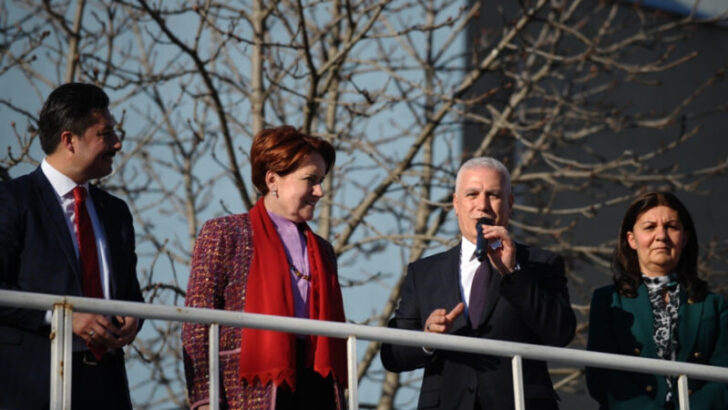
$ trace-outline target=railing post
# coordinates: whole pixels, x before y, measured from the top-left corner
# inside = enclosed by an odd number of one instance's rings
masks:
[[[347,358],[348,378],[349,400],[349,410],[358,410],[358,378],[356,341],[356,337],[350,335],[347,339]]]
[[[65,306],[63,338],[64,339],[63,348],[63,410],[71,410],[72,390],[72,377],[73,361],[72,357],[73,351],[73,309],[71,305],[67,304]]]
[[[679,410],[689,410],[690,406],[689,402],[688,379],[686,375],[683,374],[678,377],[678,388]]]
[[[210,410],[219,410],[219,393],[220,389],[219,372],[219,324],[214,323],[209,326],[209,390]]]
[[[522,357],[519,355],[515,355],[512,360],[513,389],[514,398],[515,410],[525,410],[524,392],[523,383],[522,361]]]
[[[64,373],[63,364],[65,335],[64,334],[64,323],[65,309],[63,304],[55,304],[52,312],[51,331],[49,336],[51,340],[51,357],[50,390],[50,410],[62,410],[64,403],[63,397]]]

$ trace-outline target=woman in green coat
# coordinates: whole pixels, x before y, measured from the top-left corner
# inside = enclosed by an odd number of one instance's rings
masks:
[[[639,196],[629,207],[622,221],[613,263],[614,284],[595,290],[591,302],[587,350],[728,367],[728,305],[723,297],[708,291],[707,283],[697,277],[698,242],[693,220],[684,205],[672,193],[654,192]],[[601,409],[637,409],[641,410],[678,408],[677,378],[651,374],[587,368],[587,384],[590,395],[598,401]],[[695,379],[688,379],[690,409],[728,409],[728,385]]]

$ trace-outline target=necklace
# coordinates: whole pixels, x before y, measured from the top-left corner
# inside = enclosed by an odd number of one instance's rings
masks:
[[[294,275],[299,278],[304,280],[309,281],[311,280],[311,275],[309,274],[307,275],[299,271],[296,267],[291,264],[291,270]]]

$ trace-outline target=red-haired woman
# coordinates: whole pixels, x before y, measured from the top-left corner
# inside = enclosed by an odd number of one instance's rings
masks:
[[[313,233],[306,223],[313,218],[315,206],[323,194],[321,183],[335,161],[335,149],[325,140],[300,133],[289,125],[263,130],[255,136],[251,150],[252,182],[263,196],[248,213],[215,218],[205,223],[196,241],[185,306],[210,308],[343,322],[345,318],[333,249],[327,241]],[[344,340],[325,337],[298,335],[262,330],[220,327],[221,408],[248,409],[340,409],[344,407],[343,389],[346,383],[346,354]],[[209,406],[208,353],[208,325],[184,324],[182,334],[185,369],[190,403],[193,408]]]

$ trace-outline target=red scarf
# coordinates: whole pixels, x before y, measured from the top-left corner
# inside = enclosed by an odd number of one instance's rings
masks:
[[[253,255],[246,286],[245,312],[295,317],[290,269],[283,245],[267,212],[262,197],[249,212],[253,233]],[[257,379],[263,386],[272,381],[277,387],[285,383],[295,391],[296,359],[296,338],[294,334],[258,329],[242,329],[240,360],[240,378],[252,385]],[[333,261],[327,256],[322,255],[317,238],[308,226],[304,223],[311,278],[309,300],[309,319],[345,322],[341,293]],[[312,335],[306,338],[306,364],[323,377],[332,374],[342,385],[347,383],[345,340]]]

